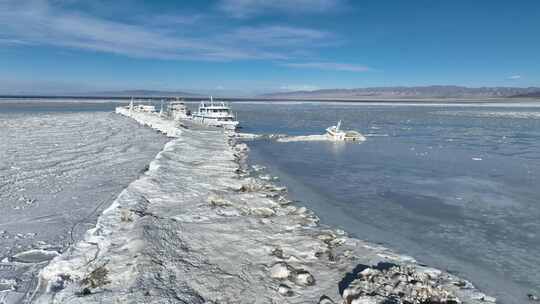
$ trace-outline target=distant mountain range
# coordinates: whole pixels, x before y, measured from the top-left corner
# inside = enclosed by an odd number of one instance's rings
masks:
[[[149,90],[123,90],[121,91],[113,91],[93,92],[85,94],[85,96],[104,97],[155,97],[201,97],[201,95],[188,92],[180,91],[171,91]]]
[[[254,96],[243,94],[239,91],[209,91],[204,94],[181,91],[147,90],[141,89],[131,90],[104,91],[83,93],[49,94],[38,95],[34,94],[13,94],[4,96],[47,97],[58,98],[65,96],[84,98],[145,98],[178,97],[190,99],[204,99],[209,97],[205,94],[213,95],[217,98],[223,98],[231,100],[275,100],[286,99],[309,100],[405,100],[438,99],[475,100],[501,98],[540,98],[540,87],[529,87],[525,88],[515,87],[483,87],[475,88],[459,86],[451,86],[436,85],[428,86],[406,87],[402,86],[390,87],[378,87],[347,89],[326,89],[310,91],[292,91],[269,93]]]
[[[532,98],[540,98],[540,91],[535,91],[537,92],[533,92],[517,95],[512,97]]]
[[[352,100],[371,99],[421,99],[436,98],[459,99],[474,99],[497,98],[530,97],[540,97],[540,87],[530,87],[526,88],[510,87],[486,87],[474,88],[458,86],[420,86],[416,87],[381,87],[346,89],[327,89],[311,91],[303,91],[281,92],[265,94],[257,96],[263,98],[310,99],[348,99]]]

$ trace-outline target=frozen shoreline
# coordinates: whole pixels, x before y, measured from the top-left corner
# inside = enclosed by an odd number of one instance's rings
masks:
[[[467,282],[437,270],[416,265],[412,258],[398,255],[385,248],[347,237],[344,232],[319,225],[317,216],[304,208],[290,205],[283,190],[263,180],[248,177],[245,161],[248,146],[238,143],[218,129],[206,130],[177,129],[172,121],[163,120],[154,114],[132,113],[125,109],[118,109],[119,113],[167,134],[172,139],[151,163],[147,172],[123,191],[112,205],[101,215],[95,228],[88,231],[86,238],[52,261],[40,274],[40,284],[33,300],[39,303],[112,303],[119,302],[258,303],[342,303],[378,303],[382,296],[367,298],[364,294],[366,277],[385,285],[387,272],[394,271],[402,277],[415,278],[414,282],[398,278],[401,288],[410,289],[419,284],[434,294],[444,289],[451,304],[452,294],[465,303],[482,303],[493,300],[477,291]],[[381,262],[411,266],[389,270],[375,267],[365,269],[359,265],[373,266]]]

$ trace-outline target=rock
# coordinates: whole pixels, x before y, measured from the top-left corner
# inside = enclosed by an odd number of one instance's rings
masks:
[[[477,300],[484,302],[491,303],[496,303],[496,298],[488,296],[480,292],[475,292],[471,297],[472,299]]]
[[[274,264],[270,270],[270,274],[271,278],[275,279],[279,279],[281,280],[286,279],[290,276],[291,276],[293,268],[288,265],[288,264],[281,262]]]
[[[55,293],[60,291],[60,290],[64,289],[65,285],[65,277],[61,275],[57,275],[49,281],[47,288],[47,292],[51,293]]]
[[[325,234],[318,235],[318,239],[319,239],[324,242],[328,244],[329,243],[335,239],[337,237],[334,234],[330,233],[323,233]]]
[[[335,302],[327,296],[325,295],[324,295],[320,297],[318,304],[335,304]]]
[[[105,266],[106,265],[103,265],[96,268],[89,273],[86,277],[81,280],[81,285],[85,286],[85,285],[91,288],[96,289],[94,288],[99,288],[111,283],[112,282],[108,279],[109,271]]]
[[[275,211],[273,209],[265,207],[261,207],[259,208],[253,208],[250,210],[250,214],[257,216],[264,217],[270,217],[275,215]]]
[[[528,294],[527,296],[530,301],[534,301],[539,302],[540,300],[540,298],[537,296],[533,294]]]
[[[274,248],[271,253],[271,255],[272,255],[278,258],[283,259],[284,257],[284,253],[282,249],[280,248]]]
[[[17,288],[17,283],[15,280],[11,279],[5,280],[7,279],[0,279],[0,292],[5,291],[15,291]]]
[[[125,209],[121,209],[120,214],[120,218],[121,222],[133,222],[133,218],[132,213],[130,210]]]
[[[336,229],[335,232],[337,235],[343,236],[347,236],[347,232],[341,229]]]
[[[299,270],[296,272],[295,281],[296,283],[303,286],[310,286],[315,285],[315,280],[313,276],[308,272],[304,270]]]
[[[380,297],[364,296],[357,298],[350,302],[352,304],[382,304],[386,302],[381,301]],[[392,303],[391,301],[390,303]]]
[[[278,293],[284,296],[288,297],[293,295],[293,293],[292,289],[288,286],[284,284],[280,284],[280,286],[278,288]]]
[[[425,267],[427,268],[419,269],[419,272],[426,274],[430,279],[435,280],[439,278],[442,274],[442,272],[441,271],[437,269],[431,268]],[[461,280],[458,282],[455,283],[459,283],[455,285],[457,286],[463,284],[463,286],[467,286],[467,282],[463,280]]]
[[[259,191],[262,187],[261,185],[249,179],[247,183],[242,185],[237,191],[240,192],[254,192]]]
[[[381,272],[373,268],[367,268],[360,272],[360,273],[363,277],[370,278],[372,276],[376,275],[380,273]]]
[[[443,289],[439,284],[437,280],[432,280],[431,275],[423,271],[418,271],[415,266],[409,265],[402,266],[388,263],[379,263],[377,266],[367,267],[357,274],[357,279],[353,280],[343,291],[342,296],[345,302],[350,304],[355,303],[363,303],[367,304],[376,303],[427,303],[450,304],[457,304],[462,302],[448,290]],[[371,296],[377,295],[376,300]],[[432,276],[438,276],[434,272]]]
[[[234,217],[239,216],[242,214],[239,210],[235,209],[216,209],[216,214],[220,216],[227,217]]]
[[[249,151],[249,150],[248,146],[244,143],[239,143],[241,144],[237,144],[234,146],[234,150],[238,152],[245,152]]]
[[[232,204],[231,202],[219,197],[211,195],[211,196],[208,197],[207,202],[213,207],[221,207],[232,206]]]
[[[79,296],[84,297],[82,296],[87,296],[92,294],[91,290],[88,288],[87,287],[83,288],[79,293],[76,294]]]
[[[282,196],[279,196],[278,200],[277,200],[279,205],[284,206],[289,205],[294,202],[290,200],[289,200],[286,198]]]
[[[273,185],[265,185],[265,188],[270,191],[277,192],[287,192],[287,188],[285,187],[281,187]]]
[[[257,172],[262,170],[266,169],[266,167],[258,165],[254,165],[253,164],[252,169]]]

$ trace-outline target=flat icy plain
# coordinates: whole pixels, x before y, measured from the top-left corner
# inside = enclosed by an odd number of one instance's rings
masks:
[[[51,259],[80,239],[85,231],[94,226],[97,218],[101,213],[131,181],[141,174],[167,141],[166,137],[129,119],[107,112],[16,112],[0,112],[0,303],[20,300],[26,292],[34,287],[38,271]]]

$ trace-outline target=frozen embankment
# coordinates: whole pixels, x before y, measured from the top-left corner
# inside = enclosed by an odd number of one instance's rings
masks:
[[[285,196],[285,190],[261,180],[248,177],[245,161],[247,148],[219,130],[177,129],[172,121],[162,120],[155,114],[133,113],[119,108],[118,113],[165,132],[173,138],[151,163],[147,172],[128,186],[100,217],[95,228],[88,231],[85,239],[54,259],[40,274],[40,285],[33,298],[37,303],[401,303],[407,300],[411,303],[481,303],[492,300],[474,289],[470,283],[440,271],[416,265],[413,259],[394,254],[388,250],[346,236],[344,232],[322,227],[314,214],[302,207],[292,206]]]

